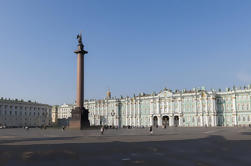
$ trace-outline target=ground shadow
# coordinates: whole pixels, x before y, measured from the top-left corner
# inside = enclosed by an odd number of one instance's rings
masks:
[[[251,132],[241,132],[242,135],[251,135]]]
[[[213,166],[217,165],[224,166],[251,166],[251,140],[227,140],[221,136],[214,135],[206,138],[185,140],[180,140],[145,142],[118,142],[120,141],[105,143],[76,143],[45,145],[0,145],[0,165],[15,165],[22,166],[27,165],[31,166],[48,165],[94,165],[108,165],[112,166],[125,165],[167,165],[176,166],[180,165],[185,166]]]
[[[37,141],[45,141],[56,140],[60,141],[61,140],[70,140],[74,139],[79,138],[79,136],[76,136],[72,137],[45,137],[35,138],[31,138],[15,139],[8,139],[0,140],[0,146],[1,144],[14,143],[22,142]]]

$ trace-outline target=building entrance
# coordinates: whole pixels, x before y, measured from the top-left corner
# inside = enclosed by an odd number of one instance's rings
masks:
[[[174,125],[175,127],[179,126],[179,116],[174,116]]]
[[[165,128],[169,126],[169,116],[163,116],[162,120],[162,124]]]
[[[158,127],[158,120],[157,116],[154,116],[153,121],[153,125],[154,127]]]

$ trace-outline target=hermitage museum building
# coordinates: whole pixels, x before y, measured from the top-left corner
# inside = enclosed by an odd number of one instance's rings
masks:
[[[105,99],[101,100],[86,100],[84,103],[85,108],[89,110],[89,121],[92,126],[97,126],[104,125],[118,127],[147,127],[152,126],[167,127],[171,126],[192,127],[205,127],[224,126],[228,127],[239,126],[248,126],[251,122],[251,111],[250,107],[251,101],[251,84],[247,87],[230,89],[228,88],[224,92],[220,90],[216,91],[214,90],[208,91],[204,88],[189,90],[191,91],[183,90],[182,91],[176,90],[175,92],[165,89],[156,94],[156,93],[150,94],[152,95],[142,93],[137,96],[122,98],[124,97],[118,98],[111,97],[111,93],[109,90]]]

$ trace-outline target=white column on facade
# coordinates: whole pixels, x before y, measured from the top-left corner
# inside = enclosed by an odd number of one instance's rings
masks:
[[[113,117],[114,119],[113,120],[113,124],[116,128],[117,124],[117,116],[118,116],[117,112],[118,114],[117,109],[118,106],[116,102],[115,101],[115,106],[114,111],[115,113]]]
[[[126,102],[126,126],[128,126],[128,105],[127,98],[125,104]]]
[[[141,117],[140,106],[140,100],[138,100],[138,126],[140,127],[141,126],[140,121]]]
[[[156,113],[159,114],[160,114],[160,99],[158,98],[156,102],[157,106],[156,104],[157,107],[156,110],[157,108]]]
[[[170,124],[170,126],[174,126],[174,116],[172,114],[169,118]]]
[[[97,108],[98,112],[97,111],[97,116],[99,116],[99,104],[97,104]]]
[[[234,120],[234,125],[237,126],[238,125],[237,116],[236,103],[236,98],[235,93],[232,97],[233,113],[233,116],[232,116]]]
[[[105,112],[105,116],[109,115],[108,114],[108,103],[107,101],[105,105],[106,109]]]
[[[150,102],[150,113],[152,116],[153,112],[153,99],[151,99]]]
[[[102,102],[101,109],[101,114],[99,115],[103,116],[104,114],[104,106]]]
[[[116,126],[119,127],[120,127],[119,124],[119,103],[117,103],[117,109],[116,118],[117,116],[116,121]]]
[[[96,117],[96,121],[97,125],[100,125],[99,117],[100,115],[100,104],[97,104],[97,109],[98,111]]]
[[[169,108],[168,98],[167,100],[166,98],[166,112],[165,110],[166,113],[170,111]]]
[[[169,116],[170,126],[174,126],[174,115],[173,117],[174,113],[174,112],[173,108],[174,109],[173,105],[174,101],[172,97],[171,99],[171,103],[170,101],[171,106],[170,117]]]
[[[173,99],[171,97],[170,108],[171,108],[170,113],[173,114],[174,112],[173,108],[174,110],[173,103]]]
[[[205,124],[207,127],[209,123],[208,122],[209,119],[208,118],[209,113],[208,108],[208,97],[206,97],[205,106],[205,110],[206,114],[205,119]]]
[[[203,121],[204,123],[203,117],[204,119],[203,114],[203,108],[202,99],[200,96],[200,125],[203,126],[204,125]]]
[[[128,125],[132,126],[132,102],[130,100],[129,105],[129,110],[130,114],[129,119],[130,124]]]
[[[149,117],[149,122],[150,122],[149,126],[153,126],[153,118],[151,114]]]
[[[163,114],[165,113],[165,99],[163,99],[163,101],[161,103],[161,109],[160,113]]]
[[[196,113],[195,120],[195,126],[199,127],[198,126],[198,122],[199,124],[198,119],[198,100],[199,100],[197,96],[197,92],[196,94],[195,103],[195,115]]]
[[[161,127],[162,126],[161,121],[160,115],[157,115],[158,120],[157,123],[158,127]]]
[[[183,126],[183,115],[182,117],[180,113],[179,118],[179,126]]]
[[[211,116],[211,126],[215,127],[216,126],[215,123],[215,116],[213,116],[215,115]]]
[[[135,99],[133,103],[134,111],[133,119],[134,121],[134,126],[138,125],[136,123],[136,101]]]
[[[216,99],[214,95],[212,98],[212,102],[213,106],[212,105],[213,119],[213,125],[211,126],[217,126],[216,112],[216,107],[217,107],[216,103]]]
[[[182,96],[179,100],[179,104],[178,102],[179,106],[179,126],[183,126],[183,116],[182,111],[183,113],[182,108],[182,100],[183,102],[182,98]]]
[[[182,112],[181,108],[182,102],[181,103],[182,99],[183,98],[179,98],[178,101],[178,112],[181,113]]]

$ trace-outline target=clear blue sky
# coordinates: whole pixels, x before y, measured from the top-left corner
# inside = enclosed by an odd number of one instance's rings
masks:
[[[251,0],[165,0],[161,1],[133,0],[120,1],[116,0],[91,0],[87,1],[81,0],[35,0],[8,0],[0,2],[0,96],[14,98],[37,101],[52,104],[73,103],[75,99],[76,77],[76,56],[73,52],[76,48],[77,42],[75,38],[77,33],[82,31],[86,50],[90,52],[85,59],[85,98],[105,98],[106,89],[110,88],[113,96],[131,96],[140,92],[150,93],[159,91],[165,87],[172,89],[190,89],[197,87],[204,86],[208,89],[212,88],[216,89],[251,84]]]

